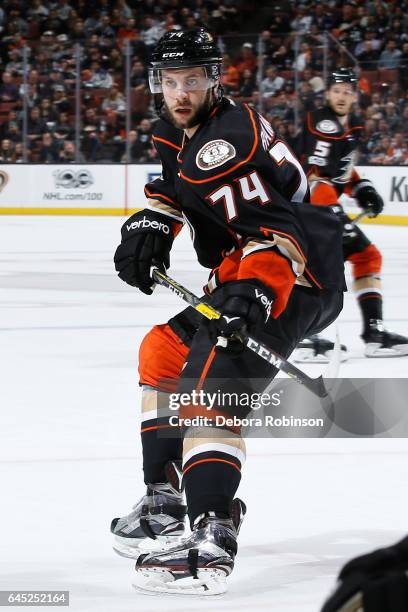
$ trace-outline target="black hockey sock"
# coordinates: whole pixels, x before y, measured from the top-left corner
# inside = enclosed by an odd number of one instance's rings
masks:
[[[372,293],[367,293],[363,294],[358,298],[358,302],[360,307],[363,319],[363,334],[369,333],[370,329],[370,320],[382,320],[383,316],[383,311],[382,306],[383,302],[381,294],[377,292],[373,291]]]
[[[162,483],[167,481],[165,470],[166,463],[170,460],[180,460],[182,453],[182,441],[181,437],[174,437],[174,427],[168,426],[160,418],[160,425],[147,423],[142,428],[141,437],[143,452],[143,462],[144,480],[145,484],[158,483]]]
[[[212,460],[210,458],[201,462],[196,460],[194,466],[189,461],[184,470],[183,483],[185,487],[189,518],[191,526],[196,517],[208,511],[213,511],[221,515],[230,516],[231,512],[231,505],[241,479],[241,475],[239,470],[228,462],[224,462],[216,459]],[[190,470],[188,464],[192,465]]]

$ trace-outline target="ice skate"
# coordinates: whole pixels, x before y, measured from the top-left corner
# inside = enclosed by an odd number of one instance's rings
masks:
[[[306,338],[299,343],[294,353],[294,361],[298,363],[329,363],[331,359],[334,348],[334,343],[317,335],[313,335],[308,338]],[[342,362],[347,361],[348,357],[347,347],[341,343],[340,361]]]
[[[137,558],[142,550],[161,550],[178,541],[184,532],[185,524],[186,507],[183,502],[183,496],[177,483],[172,478],[172,482],[148,484],[146,493],[127,516],[113,519],[111,525],[111,531],[115,537],[113,548],[118,555],[130,558]]]
[[[383,322],[380,320],[370,320],[370,330],[361,336],[366,345],[365,348],[365,357],[396,357],[408,355],[408,338],[385,329]]]
[[[226,579],[233,570],[235,556],[237,552],[237,536],[246,510],[245,505],[241,500],[235,499],[233,503],[232,518],[222,518],[212,511],[197,517],[191,535],[179,544],[160,552],[145,553],[140,555],[135,566],[137,577],[134,584],[135,588],[146,593],[162,593],[196,595],[219,595],[227,591]]]

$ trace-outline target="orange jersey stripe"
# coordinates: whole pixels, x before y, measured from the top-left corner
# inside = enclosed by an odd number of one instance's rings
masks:
[[[330,136],[314,130],[311,124],[311,113],[308,113],[307,118],[307,125],[310,132],[322,138],[333,140],[342,140],[346,139],[348,135],[352,132],[357,129],[363,129],[364,126],[355,126],[351,128],[344,132],[344,134],[340,136]]]
[[[163,143],[177,150],[177,151],[181,151],[182,149],[181,147],[172,142],[160,137],[156,136],[152,136],[152,138],[154,141],[158,141]]]
[[[156,197],[157,198],[161,198],[168,201],[173,204],[178,208],[180,208],[179,204],[167,196],[164,195],[159,193],[153,193],[149,192],[147,188],[145,186],[144,192],[145,190],[145,193],[148,197],[152,198]]]

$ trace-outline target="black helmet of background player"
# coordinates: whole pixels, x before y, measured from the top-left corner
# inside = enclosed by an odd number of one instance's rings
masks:
[[[328,80],[328,88],[335,84],[342,83],[346,83],[352,85],[353,89],[356,89],[358,81],[357,76],[351,68],[339,68],[331,73]]]
[[[150,90],[154,96],[155,107],[158,114],[164,118],[163,109],[164,102],[162,84],[162,69],[180,69],[194,67],[202,67],[205,72],[207,89],[213,89],[215,93],[213,106],[219,102],[224,94],[220,81],[221,75],[222,55],[216,44],[213,35],[204,28],[200,27],[185,31],[174,31],[168,32],[160,39],[151,55],[149,67],[149,82]]]
[[[328,82],[328,87],[326,93],[327,104],[338,117],[346,117],[352,110],[353,104],[357,101],[357,96],[356,92],[358,79],[352,69],[348,68],[339,68],[330,74]]]

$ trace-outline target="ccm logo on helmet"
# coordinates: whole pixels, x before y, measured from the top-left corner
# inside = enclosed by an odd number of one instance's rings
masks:
[[[167,57],[182,57],[184,54],[184,52],[171,52],[167,53],[164,53],[162,57],[164,58]]]
[[[265,309],[267,315],[265,321],[265,322],[268,321],[269,317],[271,313],[271,309],[273,304],[273,300],[269,300],[261,290],[255,289],[255,294],[257,299],[261,302]]]
[[[130,224],[126,224],[126,229],[129,231],[136,229],[143,228],[150,228],[156,230],[161,231],[167,235],[170,233],[170,227],[164,223],[153,220],[152,221],[144,217],[138,221],[134,221]]]

